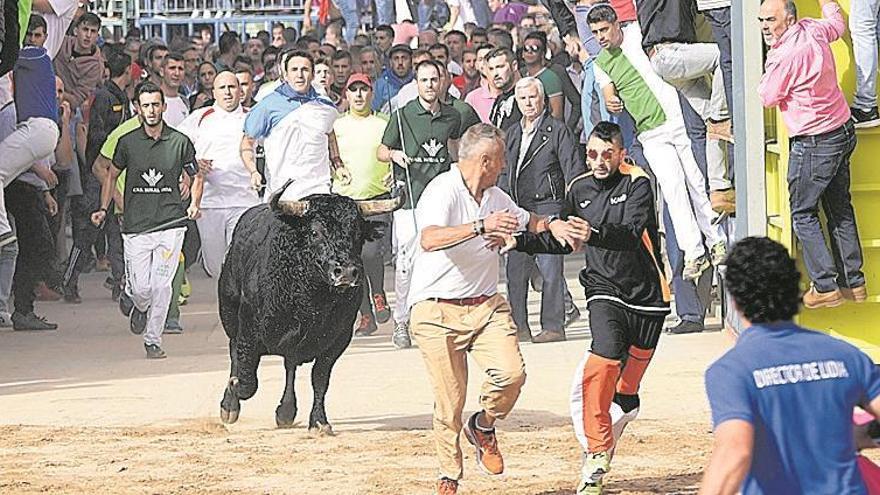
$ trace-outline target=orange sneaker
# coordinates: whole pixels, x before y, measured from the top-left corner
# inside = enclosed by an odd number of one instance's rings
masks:
[[[492,432],[486,432],[479,429],[476,425],[476,419],[479,413],[471,415],[464,427],[464,432],[467,439],[476,448],[476,458],[478,465],[486,474],[493,475],[497,475],[502,473],[504,469],[503,458],[498,448],[494,428]]]
[[[866,285],[861,286],[852,288],[840,288],[840,291],[844,299],[859,303],[864,302],[867,298]]]
[[[371,315],[362,315],[359,321],[359,323],[354,332],[354,336],[363,337],[371,335],[376,332],[378,328],[373,319]]]
[[[802,300],[805,307],[809,309],[813,309],[825,307],[833,307],[840,306],[845,301],[839,288],[829,292],[819,292],[815,287],[811,285],[810,289],[802,296]]]
[[[57,291],[51,288],[49,288],[45,282],[39,282],[35,288],[35,292],[36,300],[41,302],[54,301],[58,301],[62,299],[63,295]]]
[[[438,482],[436,493],[438,495],[457,495],[458,481],[443,477]]]
[[[378,323],[385,323],[390,319],[391,315],[391,311],[387,303],[386,298],[384,294],[373,294],[373,305],[375,312],[376,319]]]

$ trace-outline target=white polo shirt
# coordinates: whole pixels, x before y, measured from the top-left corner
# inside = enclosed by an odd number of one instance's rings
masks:
[[[167,107],[163,117],[164,122],[173,128],[177,129],[177,128],[190,113],[189,107],[180,94],[174,97],[167,97],[165,99]]]
[[[239,149],[243,134],[244,123],[247,113],[241,106],[229,113],[215,104],[214,106],[197,109],[184,120],[176,129],[185,134],[193,142],[196,152],[196,158],[212,160],[212,170],[206,176],[201,208],[213,208],[250,207],[258,204],[260,200],[250,183],[250,175],[241,159]]]
[[[454,299],[496,294],[499,277],[498,252],[487,248],[487,241],[481,235],[447,249],[429,252],[423,250],[419,241],[414,258],[408,303],[410,307],[419,302],[432,298]],[[518,230],[526,230],[529,220],[529,213],[515,204],[513,200],[499,188],[494,186],[484,191],[481,203],[477,203],[467,188],[458,167],[454,164],[449,171],[439,175],[428,184],[418,203],[416,217],[420,230],[430,226],[448,227],[471,223],[479,219],[484,219],[494,212],[506,209],[518,217]]]

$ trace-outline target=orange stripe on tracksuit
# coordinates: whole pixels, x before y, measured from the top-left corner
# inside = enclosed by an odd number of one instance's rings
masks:
[[[617,382],[621,372],[620,361],[609,359],[590,353],[583,365],[581,372],[581,394],[582,400],[580,404],[582,422],[581,427],[589,448],[589,452],[609,451],[614,445],[611,419],[609,411],[616,389]]]
[[[668,303],[672,300],[670,287],[664,272],[661,268],[659,263],[655,255],[654,247],[649,234],[647,230],[644,230],[641,239],[643,244],[647,250],[657,270],[660,285],[663,296],[663,300]]]
[[[635,346],[631,346],[628,351],[629,356],[624,367],[617,385],[616,391],[621,394],[630,395],[634,395],[638,393],[640,383],[642,379],[654,353],[654,349],[642,349]]]

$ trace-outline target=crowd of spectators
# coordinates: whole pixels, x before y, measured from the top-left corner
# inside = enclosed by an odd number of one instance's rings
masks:
[[[18,329],[49,329],[57,326],[36,315],[28,298],[80,303],[79,274],[94,270],[109,272],[104,283],[115,300],[124,292],[125,278],[120,229],[124,199],[115,195],[115,212],[98,228],[88,220],[99,206],[101,183],[113,157],[99,153],[112,130],[138,122],[132,99],[137,84],[147,80],[161,89],[165,103],[164,122],[173,129],[183,125],[187,116],[218,105],[216,79],[225,70],[235,75],[242,109],[259,109],[262,101],[292,84],[288,63],[293,52],[308,54],[311,88],[336,108],[326,126],[332,169],[348,171],[350,183],[335,181],[334,190],[363,199],[387,195],[396,181],[408,188],[410,205],[388,219],[390,233],[380,245],[370,247],[372,264],[394,257],[396,265],[395,343],[407,347],[406,256],[418,228],[407,215],[427,183],[457,160],[457,138],[476,122],[492,123],[507,134],[507,166],[498,185],[524,207],[560,216],[567,183],[585,170],[586,138],[598,121],[613,120],[622,126],[629,160],[651,172],[660,192],[672,283],[681,322],[672,333],[701,332],[707,308],[697,289],[711,282],[711,266],[720,263],[726,249],[718,218],[736,213],[732,180],[730,0],[578,0],[546,0],[538,4],[498,0],[422,1],[408,12],[395,14],[389,2],[379,2],[375,29],[353,24],[348,3],[321,2],[317,19],[294,27],[277,23],[270,29],[247,34],[200,29],[192,36],[144,39],[138,28],[131,28],[123,39],[103,38],[100,18],[72,0],[35,0],[30,16],[19,15],[26,2],[6,2],[0,70],[0,102],[3,106],[2,177],[7,208],[0,221],[0,324]],[[560,271],[559,256],[512,258],[508,271],[514,308],[523,339],[532,337],[524,316],[528,285],[545,294],[538,342],[564,339],[564,328],[579,317]],[[876,110],[872,70],[876,72],[876,39],[861,38],[872,12],[854,10],[852,20],[860,85],[853,113],[857,128],[872,124]],[[373,266],[373,283],[356,330],[366,336],[392,313]],[[211,258],[209,273],[218,271],[215,256],[204,257],[195,221],[189,223],[180,266],[187,271],[201,258]],[[252,143],[259,182],[276,187],[265,167],[284,167],[287,162],[263,150],[263,135]],[[175,306],[186,301],[188,286],[184,275],[176,285],[168,322],[169,329],[182,329]],[[825,267],[817,294],[834,288]],[[6,304],[15,285],[15,309]]]

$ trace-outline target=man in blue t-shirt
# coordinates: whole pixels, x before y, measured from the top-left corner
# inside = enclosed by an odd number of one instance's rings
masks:
[[[12,73],[17,120],[16,130],[0,142],[0,223],[0,248],[17,240],[9,222],[3,199],[3,189],[22,173],[29,169],[38,160],[46,157],[53,152],[58,141],[60,133],[57,122],[58,116],[58,105],[56,99],[55,76],[51,61],[45,49],[33,46],[29,46],[21,49]]]
[[[876,417],[880,411],[880,370],[869,357],[850,344],[821,333],[798,327],[791,321],[798,311],[800,274],[784,247],[768,238],[751,237],[738,242],[727,259],[725,284],[735,303],[735,309],[747,327],[734,347],[710,366],[706,373],[706,386],[714,423],[715,446],[699,494],[768,494],[777,495],[810,493],[843,495],[867,493],[856,463],[852,416],[854,406],[860,406]]]

